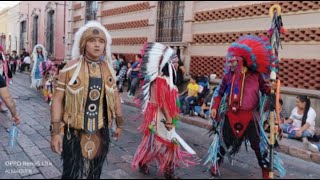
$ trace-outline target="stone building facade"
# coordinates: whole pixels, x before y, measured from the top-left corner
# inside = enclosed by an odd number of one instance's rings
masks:
[[[140,53],[143,43],[156,41],[164,43],[176,49],[187,70],[186,79],[190,75],[204,75],[217,74],[216,84],[222,76],[227,47],[240,36],[246,34],[266,35],[271,23],[269,15],[269,7],[278,2],[282,8],[282,19],[287,32],[283,38],[279,76],[282,83],[282,91],[286,110],[291,110],[295,105],[295,97],[299,94],[309,95],[312,99],[312,106],[318,113],[317,122],[320,126],[320,24],[320,1],[283,1],[279,2],[267,1],[97,1],[93,2],[83,1],[74,1],[68,3],[69,14],[67,28],[66,59],[70,59],[74,33],[88,20],[93,19],[94,16],[108,29],[112,37],[112,53],[123,53],[128,59],[133,59],[135,55]]]

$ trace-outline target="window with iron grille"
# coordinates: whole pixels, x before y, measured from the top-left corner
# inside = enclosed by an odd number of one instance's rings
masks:
[[[160,1],[159,4],[158,12],[157,27],[157,41],[160,42],[181,42],[182,40],[183,31],[184,15],[184,1]]]
[[[54,51],[54,12],[55,14],[54,10],[52,10],[48,12],[47,25],[47,51],[49,56],[53,55]]]
[[[9,50],[11,53],[11,35],[9,35]],[[16,49],[15,48],[15,50],[16,50]]]
[[[33,19],[33,26],[32,39],[32,43],[33,47],[38,44],[38,16],[34,16]]]
[[[86,10],[85,23],[86,23],[91,20],[95,20],[96,11],[95,6],[97,2],[98,1],[86,1]]]
[[[22,21],[20,24],[21,29],[20,34],[20,52],[24,47],[25,49],[26,37],[26,21]]]

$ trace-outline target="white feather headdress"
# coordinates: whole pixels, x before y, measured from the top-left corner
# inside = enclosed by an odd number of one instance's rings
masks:
[[[101,29],[104,33],[106,37],[107,42],[106,43],[106,59],[110,64],[112,60],[111,55],[111,47],[112,41],[111,36],[108,31],[100,22],[96,21],[89,21],[88,23],[83,26],[75,33],[74,42],[72,49],[72,60],[79,59],[81,55],[80,50],[80,41],[83,34],[86,30],[92,27],[95,27]]]
[[[40,79],[35,79],[35,73],[37,68],[41,68],[38,66],[37,67],[38,63],[38,57],[37,48],[42,48],[42,53],[44,60],[45,61],[49,60],[47,58],[47,52],[43,45],[39,44],[37,44],[33,49],[32,55],[33,61],[34,62],[33,65],[31,73],[31,88],[33,88],[40,87],[42,82],[42,78]]]
[[[89,22],[80,28],[75,34],[74,43],[72,49],[72,60],[80,59],[80,60],[76,65],[72,66],[73,68],[68,68],[68,70],[70,70],[74,68],[77,67],[77,69],[73,75],[69,83],[72,84],[80,72],[82,56],[80,50],[80,42],[81,38],[86,30],[92,27],[94,27],[98,28],[103,31],[106,37],[106,55],[105,59],[113,77],[115,81],[117,80],[114,69],[113,69],[111,64],[112,60],[111,53],[111,47],[112,41],[111,36],[108,31],[100,22],[96,21],[89,21]],[[67,71],[65,70],[66,71],[61,71],[63,72]]]
[[[42,48],[42,53],[44,57],[44,60],[47,61],[47,52],[44,46],[40,44],[38,44],[34,46],[33,51],[32,53],[34,62],[35,62],[35,57],[37,57],[37,48],[40,48],[38,47]]]
[[[167,63],[169,63],[169,85],[171,89],[175,88],[173,77],[175,76],[176,78],[176,72],[174,67],[173,62],[178,60],[176,54],[174,50],[168,46],[164,45],[160,43],[147,43],[144,48],[144,50],[142,59],[141,72],[144,78],[144,85],[142,88],[142,94],[140,98],[140,101],[142,108],[143,113],[146,110],[148,103],[150,99],[150,91],[151,83],[162,73],[162,69],[164,68]]]

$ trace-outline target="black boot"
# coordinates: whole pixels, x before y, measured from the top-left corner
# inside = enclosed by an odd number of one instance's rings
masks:
[[[139,172],[140,172],[145,175],[149,175],[150,173],[149,169],[147,165],[143,165],[139,164]]]
[[[166,179],[181,179],[179,176],[175,175],[174,170],[173,168],[167,168],[164,173],[165,180]]]

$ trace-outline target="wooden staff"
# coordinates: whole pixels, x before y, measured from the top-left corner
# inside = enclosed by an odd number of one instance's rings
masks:
[[[270,151],[269,178],[273,179],[274,177],[274,152],[275,140],[278,136],[279,134],[280,122],[280,106],[279,102],[280,96],[280,80],[277,80],[276,75],[276,65],[274,62],[272,65],[273,67],[271,72],[270,79],[272,83],[277,83],[277,87],[276,92],[272,89],[271,91],[270,118],[269,122],[270,126]],[[275,4],[269,10],[269,14],[272,20],[272,26],[269,33],[271,45],[274,53],[280,61],[280,58],[278,52],[280,44],[280,37],[282,28],[281,13],[281,8],[279,5]],[[276,110],[276,119],[274,113]]]

